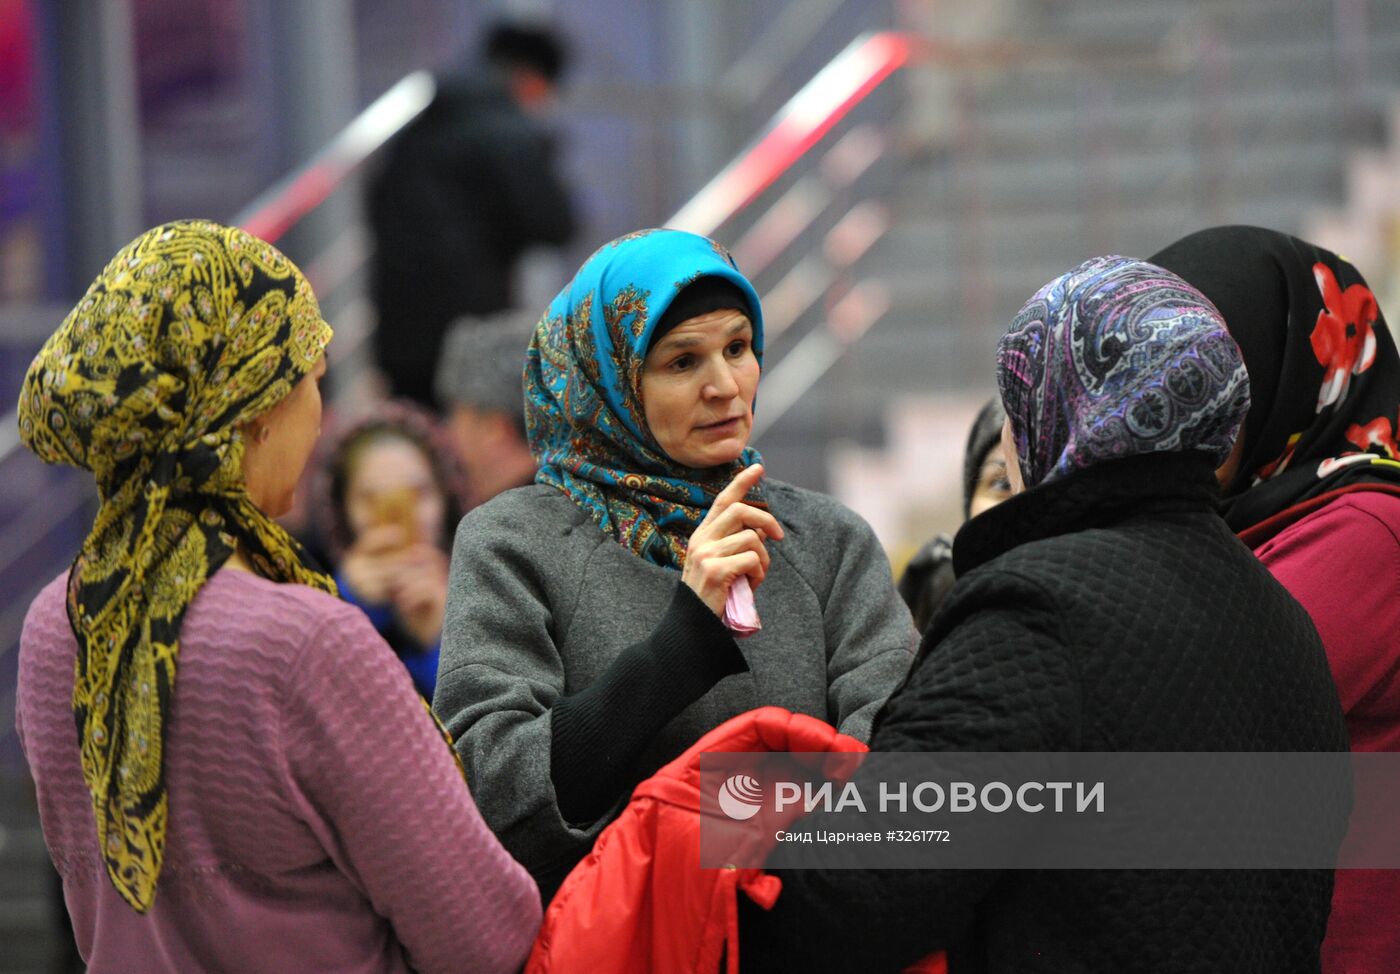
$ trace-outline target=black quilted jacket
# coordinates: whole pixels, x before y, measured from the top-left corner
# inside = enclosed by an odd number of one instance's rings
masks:
[[[886,703],[870,745],[876,751],[1275,751],[1347,750],[1347,740],[1337,696],[1318,637],[1307,615],[1214,513],[1215,482],[1204,454],[1159,454],[1116,461],[1025,493],[968,522],[954,542],[958,583],[933,623],[906,684]],[[745,908],[740,940],[744,971],[893,971],[934,949],[948,948],[951,973],[978,972],[1287,974],[1317,971],[1331,892],[1331,873],[1316,871],[909,871],[796,870],[783,873],[784,892],[770,915]]]

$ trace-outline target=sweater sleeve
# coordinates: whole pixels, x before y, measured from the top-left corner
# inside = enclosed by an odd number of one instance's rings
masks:
[[[917,639],[909,609],[898,594],[888,560],[869,525],[856,514],[824,497],[816,519],[807,528],[809,536],[816,531],[827,535],[826,549],[817,551],[825,570],[831,572],[822,603],[824,632],[827,651],[828,714],[841,732],[867,742],[875,714],[908,673]]]
[[[518,970],[528,955],[542,915],[538,891],[527,872],[511,858],[481,817],[447,745],[430,718],[399,661],[359,611],[341,607],[303,650],[283,700],[281,736],[288,791],[338,868],[357,884],[376,911],[389,921],[412,966],[420,972],[508,972]]]
[[[715,614],[687,586],[677,583],[674,599],[650,636],[624,650],[592,685],[579,692],[562,697],[553,707],[551,775],[562,816],[570,822],[590,822],[602,816],[632,783],[632,769],[658,732],[726,675],[744,670],[744,660],[731,636]]]
[[[1400,717],[1400,707],[1392,703],[1387,715],[1372,710],[1398,698],[1385,690],[1400,683],[1400,600],[1394,599],[1395,584],[1380,584],[1379,579],[1400,579],[1400,542],[1395,524],[1360,506],[1366,502],[1357,495],[1346,495],[1293,525],[1260,546],[1257,557],[1310,614],[1323,643],[1343,707],[1353,729],[1369,722],[1353,719],[1365,710],[1378,726],[1393,726]]]
[[[651,635],[623,651],[591,686],[566,696],[565,667],[555,640],[561,614],[571,609],[583,568],[563,554],[568,542],[562,537],[520,539],[515,523],[529,516],[530,509],[497,500],[469,514],[458,530],[454,546],[441,660],[433,707],[453,735],[485,818],[510,850],[548,891],[585,853],[606,823],[604,816],[630,785],[637,748],[650,745],[655,732],[722,677],[744,665],[731,638],[699,600],[679,590]],[[544,564],[538,551],[559,555]]]
[[[1003,574],[961,584],[925,641],[925,649],[906,684],[890,699],[871,740],[872,751],[1074,751],[1079,741],[1079,679],[1062,637],[1055,607],[1037,585]],[[969,931],[977,904],[990,890],[1000,874],[992,870],[888,870],[834,869],[779,870],[783,891],[770,913],[746,906],[741,913],[741,953],[746,971],[896,971],[936,951],[956,945]]]

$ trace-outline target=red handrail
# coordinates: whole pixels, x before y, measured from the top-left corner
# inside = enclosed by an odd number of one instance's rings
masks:
[[[911,58],[916,42],[908,35],[896,32],[879,32],[860,35],[805,85],[776,114],[762,133],[664,224],[708,236],[757,198],[858,104]]]
[[[709,235],[769,187],[862,100],[908,61],[917,44],[912,37],[894,31],[861,34],[778,111],[761,134],[665,224]],[[404,78],[358,116],[353,123],[308,162],[266,191],[235,217],[233,223],[272,243],[329,197],[347,177],[431,102],[436,87],[430,74],[420,71]]]
[[[430,73],[418,71],[403,78],[371,104],[310,160],[259,196],[234,218],[233,222],[255,236],[274,243],[289,229],[328,198],[346,178],[430,104],[436,92],[436,85]]]

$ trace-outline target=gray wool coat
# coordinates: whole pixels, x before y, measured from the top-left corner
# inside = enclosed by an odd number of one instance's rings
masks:
[[[680,574],[645,561],[607,536],[562,491],[536,484],[506,492],[465,516],[456,535],[434,708],[456,741],[477,806],[512,854],[536,875],[555,873],[580,859],[626,801],[623,794],[608,814],[593,823],[566,822],[559,810],[550,776],[551,708],[560,697],[587,688],[624,648],[648,636],[671,603]],[[772,512],[785,527],[782,541],[770,541],[771,570],[755,594],[763,630],[737,643],[749,670],[725,677],[663,729],[630,778],[639,782],[724,720],[759,706],[776,705],[825,720],[865,741],[875,712],[907,674],[917,640],[908,610],[895,591],[889,565],[868,524],[830,497],[771,480],[765,486]]]

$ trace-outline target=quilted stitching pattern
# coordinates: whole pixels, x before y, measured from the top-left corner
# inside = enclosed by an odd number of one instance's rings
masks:
[[[1040,537],[995,555],[960,580],[924,645],[928,650],[903,692],[892,699],[871,743],[874,750],[1085,750],[1154,751],[1347,750],[1347,738],[1322,647],[1307,615],[1209,508],[1187,502],[1192,489],[1172,491],[1170,476],[1126,509],[1111,504],[1118,485],[1111,466],[1070,486],[1074,512],[1090,511],[1100,525],[1057,535],[1033,492],[1016,499],[1005,523],[1037,522]],[[985,933],[973,950],[991,971],[1316,972],[1331,886],[1331,874],[1313,871],[1161,871],[1010,873],[982,904],[976,927]]]
[[[871,750],[1345,751],[1348,746],[1340,708],[1319,640],[1306,614],[1211,510],[1214,487],[1208,460],[1159,454],[1104,465],[1022,495],[969,522],[954,544],[960,578],[925,639],[923,654],[875,723]],[[830,869],[783,872],[784,891],[771,913],[746,912],[745,945],[761,969],[895,971],[923,952],[947,946],[951,971],[984,974],[1316,974],[1333,878],[1327,871],[887,871]]]

